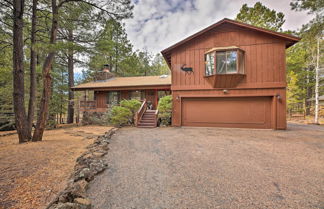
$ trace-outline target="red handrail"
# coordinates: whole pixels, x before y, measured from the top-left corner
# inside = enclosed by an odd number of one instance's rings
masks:
[[[147,108],[147,102],[145,98],[141,106],[137,112],[136,112],[134,120],[135,122],[135,126],[138,126],[138,123],[141,119]]]

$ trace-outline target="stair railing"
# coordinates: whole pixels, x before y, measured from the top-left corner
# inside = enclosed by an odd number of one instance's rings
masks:
[[[157,126],[158,120],[158,108],[155,112],[155,126]]]
[[[138,124],[141,119],[147,108],[147,103],[146,99],[144,99],[139,109],[135,114],[134,123],[135,121],[135,126],[138,126]]]

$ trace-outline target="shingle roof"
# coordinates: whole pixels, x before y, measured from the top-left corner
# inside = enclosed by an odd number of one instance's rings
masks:
[[[128,77],[116,77],[106,80],[102,81],[98,81],[81,84],[71,88],[74,90],[90,89],[109,88],[125,87],[154,86],[165,86],[171,85],[171,76],[169,75],[167,76],[148,76]]]

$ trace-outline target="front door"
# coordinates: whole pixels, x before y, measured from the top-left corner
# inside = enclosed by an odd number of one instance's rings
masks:
[[[152,104],[152,108],[155,110],[157,106],[157,94],[156,92],[158,91],[154,90],[146,90],[146,96],[145,94],[146,101],[151,103]]]

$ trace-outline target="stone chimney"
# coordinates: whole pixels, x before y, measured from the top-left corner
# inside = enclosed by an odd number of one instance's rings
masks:
[[[108,80],[109,79],[114,77],[115,76],[114,73],[111,72],[111,69],[109,65],[107,64],[105,64],[102,69],[98,72],[97,72],[95,77],[96,81]]]

